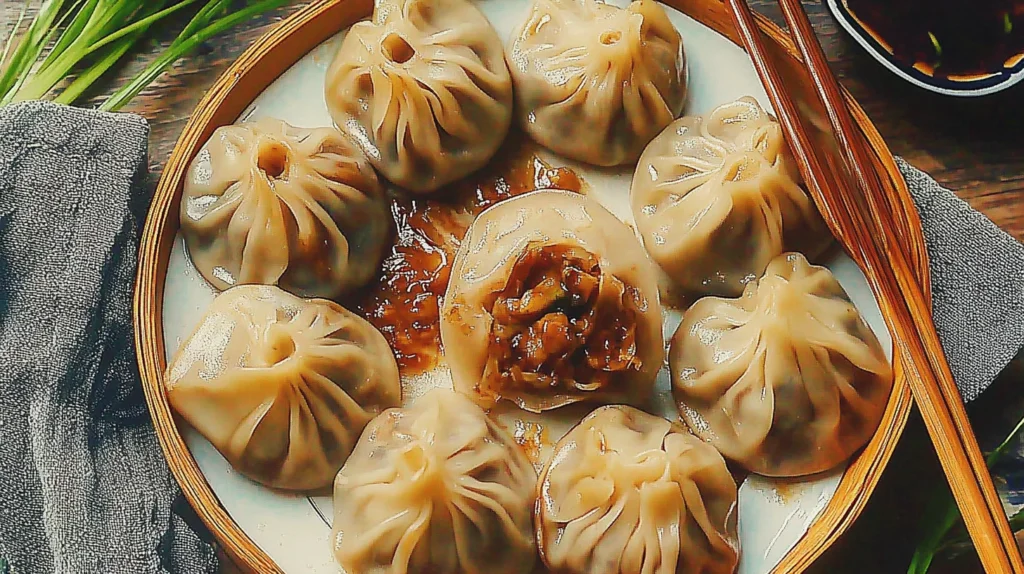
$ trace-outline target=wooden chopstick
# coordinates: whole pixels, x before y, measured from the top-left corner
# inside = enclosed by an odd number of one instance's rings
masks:
[[[858,188],[864,192],[872,214],[885,213],[884,194],[875,171],[870,168],[870,157],[863,138],[859,137],[848,109],[843,101],[839,85],[831,71],[808,18],[798,0],[779,0],[784,16],[829,117],[833,131],[850,172]],[[943,353],[925,353],[931,373],[919,373],[934,378],[935,384],[927,384],[922,390],[926,395],[915,394],[923,414],[926,407],[932,410],[935,400],[943,400],[947,410],[938,409],[924,417],[931,433],[945,432],[951,422],[963,448],[951,455],[964,456],[979,487],[978,492],[961,492],[957,499],[960,504],[981,495],[992,517],[992,524],[1016,572],[1024,571],[1017,545],[988,471],[984,458],[970,429],[969,422]],[[904,285],[902,281],[903,293],[912,292],[911,313],[923,346],[930,349],[941,348],[931,317],[930,308],[919,284]],[[973,539],[994,535],[993,529],[984,527],[983,517],[973,527],[966,517],[965,509],[961,508]],[[943,467],[954,491],[963,486],[956,484],[968,477],[952,473],[945,463]],[[888,252],[901,251],[902,242],[886,241],[889,237],[883,234],[879,236]],[[895,273],[896,278],[915,279],[908,264],[904,273]]]
[[[936,441],[937,433],[949,433],[950,425],[962,448],[953,447],[943,461],[943,467],[965,519],[969,531],[981,554],[979,539],[1000,544],[1006,549],[998,554],[1005,554],[1016,572],[1024,571],[1017,545],[990,476],[983,456],[972,432],[962,403],[943,353],[927,352],[923,354],[929,368],[921,367],[917,386],[911,381],[912,389],[937,448],[946,440]],[[870,168],[870,156],[863,139],[854,127],[854,123],[808,18],[798,0],[779,0],[784,16],[828,115],[831,126],[856,187],[845,191],[862,190],[872,214],[886,214],[885,196],[876,172]],[[893,273],[905,295],[909,293],[910,318],[914,323],[919,339],[910,339],[910,343],[920,343],[921,349],[942,349],[931,318],[930,306],[910,267],[900,242],[883,233],[877,235],[888,252],[902,254],[902,273]],[[988,520],[976,505],[979,494],[992,518]],[[874,220],[876,230],[884,225],[883,216]],[[983,515],[971,520],[967,519],[969,511]],[[996,564],[994,556],[990,561],[992,567]],[[970,476],[975,476],[975,482],[970,482]]]
[[[834,141],[821,132],[817,141],[812,141],[811,132],[799,114],[794,97],[787,90],[763,42],[746,0],[726,0],[734,22],[777,113],[813,197],[839,235],[850,237],[859,251],[850,254],[863,266],[882,304],[911,388],[981,561],[987,572],[1024,572],[1024,565],[981,452],[972,431],[931,318],[931,306],[908,261],[908,254],[899,232],[907,223],[893,217],[892,203],[888,201],[875,172],[861,134],[857,132],[839,88],[799,0],[780,0],[783,12],[831,124]],[[838,153],[831,155],[825,153],[829,145]]]

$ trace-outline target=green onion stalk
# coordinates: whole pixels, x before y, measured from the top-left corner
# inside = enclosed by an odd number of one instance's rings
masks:
[[[43,0],[27,25],[29,9],[27,1],[5,39],[0,39],[0,106],[26,100],[47,99],[66,104],[75,104],[89,88],[132,50],[155,24],[181,11],[191,8],[196,12],[173,41],[146,68],[104,100],[99,107],[107,112],[120,109],[178,60],[212,37],[265,12],[288,4],[290,0],[254,0],[236,8],[232,0],[74,0]]]
[[[956,504],[948,488],[942,488],[934,497],[922,516],[923,535],[916,549],[907,572],[911,574],[925,574],[936,557],[947,553],[952,554],[963,551],[972,547],[970,539]],[[1001,460],[1024,428],[1023,418],[1001,444],[986,457],[986,463],[990,469]],[[1014,533],[1024,527],[1024,509],[1009,518],[1011,529]]]

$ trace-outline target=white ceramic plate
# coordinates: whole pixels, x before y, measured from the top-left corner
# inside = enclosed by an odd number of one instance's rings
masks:
[[[331,550],[329,524],[333,515],[330,497],[309,498],[270,490],[238,474],[203,436],[183,424],[183,437],[216,496],[233,519],[286,573],[337,573]],[[823,475],[794,482],[750,476],[741,485],[739,498],[740,574],[768,573],[802,536],[833,495],[845,468],[839,468]],[[746,54],[727,39],[676,10],[666,7],[671,19],[683,36],[690,74],[689,94],[685,114],[700,114],[745,95],[753,95],[767,110],[771,106]],[[322,92],[325,73],[342,40],[342,32],[309,53],[261,94],[238,120],[272,116],[302,127],[332,126]],[[191,264],[179,235],[172,253],[166,277],[163,322],[168,362],[199,321],[216,293]],[[554,166],[571,166],[589,185],[590,193],[624,221],[632,221],[627,197],[633,168],[607,170],[577,165],[553,155],[545,158]],[[853,261],[837,250],[827,263],[867,321],[891,359],[891,339],[866,280]],[[479,6],[505,40],[514,26],[525,18],[528,0],[477,0]],[[403,381],[404,398],[408,403],[429,387],[452,385],[444,368]],[[661,415],[676,418],[667,370],[662,371],[657,385]],[[548,450],[575,421],[564,415],[560,421],[546,420]],[[514,432],[518,421],[537,420],[533,415],[510,409],[499,415],[499,419]],[[678,313],[668,312],[665,318],[665,334],[670,337],[679,321]],[[610,4],[627,5],[629,0],[608,0]]]

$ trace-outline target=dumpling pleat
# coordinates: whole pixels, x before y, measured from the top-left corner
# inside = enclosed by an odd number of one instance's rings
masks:
[[[366,423],[377,412],[400,403],[399,371],[385,339],[369,323],[334,303],[324,300],[304,300],[270,286],[244,285],[217,296],[200,325],[171,363],[165,383],[171,405],[218,449],[232,465],[248,477],[274,488],[311,492],[330,485]],[[347,345],[326,348],[346,349],[332,358],[317,355],[323,336],[348,337]],[[216,372],[207,372],[207,364],[217,364]]]
[[[325,98],[334,122],[360,140],[371,162],[392,182],[412,192],[431,192],[483,166],[499,148],[510,126],[512,102],[511,81],[496,32],[481,12],[469,0],[382,0],[375,5],[373,22],[352,26],[326,75]],[[368,87],[362,79],[368,74],[372,79]]]
[[[686,92],[686,74],[681,37],[660,6],[650,2],[638,9],[636,1],[625,9],[594,0],[534,0],[525,20],[515,31],[505,50],[518,102],[517,113],[519,123],[532,138],[560,155],[601,166],[621,165],[635,161],[647,143],[682,111]]]
[[[182,231],[192,262],[209,282],[221,290],[241,284],[277,285],[303,296],[335,296],[368,282],[382,257],[389,223],[384,195],[374,172],[358,148],[333,128],[302,129],[268,118],[219,128],[191,165],[182,200]],[[350,233],[358,235],[364,248],[354,253],[348,247]],[[359,212],[359,227],[353,227],[347,219],[350,210]],[[331,147],[333,160],[318,155],[322,145]],[[330,190],[345,190],[341,196]],[[311,257],[313,250],[322,256]]]
[[[689,308],[673,339],[670,361],[674,392],[681,414],[696,433],[748,469],[771,476],[797,476],[825,471],[846,460],[869,439],[882,417],[892,385],[892,371],[879,343],[830,271],[810,265],[802,255],[789,253],[773,258],[760,281],[749,284],[740,299],[704,298]],[[736,349],[750,341],[757,341],[758,355],[738,359],[747,367],[740,376],[735,369]],[[722,355],[731,357],[726,361],[714,360]]]
[[[541,474],[541,496],[535,517],[547,567],[561,574],[732,574],[738,561],[736,522],[722,517],[709,517],[707,509],[734,508],[738,491],[721,455],[680,426],[630,407],[616,405],[598,408],[560,440]],[[605,496],[580,496],[596,483],[614,483],[614,488]],[[568,520],[562,508],[579,506]],[[687,513],[696,514],[696,523]]]
[[[831,237],[807,193],[799,186],[799,174],[777,123],[751,98],[744,98],[718,107],[706,116],[688,116],[673,122],[646,147],[637,165],[630,191],[632,212],[647,251],[686,294],[738,296],[747,283],[761,275],[771,260],[788,249],[800,249],[815,257],[831,243]],[[714,208],[717,217],[706,217]]]
[[[370,422],[335,482],[335,554],[340,564],[357,566],[383,558],[389,566],[376,570],[382,574],[433,572],[464,572],[468,574],[528,574],[532,569],[535,546],[530,517],[537,474],[511,437],[487,418],[486,414],[468,399],[451,391],[436,390],[418,399],[411,408],[387,410]],[[399,540],[377,525],[393,524],[404,533]]]

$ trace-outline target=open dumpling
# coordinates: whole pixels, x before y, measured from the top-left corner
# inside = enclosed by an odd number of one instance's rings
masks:
[[[511,124],[512,88],[500,38],[485,16],[469,0],[378,0],[372,20],[352,25],[326,77],[326,103],[335,123],[361,146],[375,167],[390,181],[412,192],[429,192],[483,167],[499,148]]]
[[[362,152],[334,128],[301,129],[272,118],[217,129],[192,163],[184,187],[180,211],[181,230],[193,262],[204,277],[219,290],[242,284],[274,284],[303,297],[334,297],[366,284],[373,277],[383,256],[390,223],[384,191]]]
[[[753,98],[745,97],[717,108],[706,117],[688,116],[675,121],[649,144],[639,162],[631,186],[631,204],[637,228],[650,255],[684,291],[694,294],[738,295],[747,283],[758,278],[772,258],[787,250],[800,251],[813,258],[828,246],[832,239],[809,196],[800,186],[801,178],[780,126]]]
[[[662,7],[653,0],[636,0],[624,9],[597,0],[534,0],[526,20],[514,33],[505,51],[515,90],[517,120],[526,132],[540,144],[566,157],[597,165],[610,166],[635,162],[648,142],[681,113],[685,102],[687,74],[682,39]]]
[[[738,489],[720,453],[679,425],[630,407],[616,405],[599,408],[585,418],[559,442],[552,457],[541,473],[535,519],[541,556],[551,571],[561,574],[732,574],[738,562],[737,509]]]
[[[169,402],[179,414],[211,442],[237,470],[256,481],[274,488],[308,491],[329,486],[355,444],[364,426],[381,410],[400,404],[401,392],[397,364],[383,336],[368,322],[328,300],[303,300],[272,286],[240,286],[221,293],[212,303],[202,321],[169,364],[164,382]]]
[[[529,574],[533,568],[536,552],[532,520],[537,473],[513,438],[464,395],[439,388],[417,399],[410,408],[386,410],[368,425],[351,457],[336,476],[334,498],[334,554],[344,574],[409,574],[432,573],[473,574]]]
[[[866,443],[878,426],[892,389],[892,370],[877,339],[828,268],[811,266],[801,254],[789,253],[773,259],[762,279],[749,285],[739,299],[702,298],[688,310],[672,340],[670,355],[673,389],[681,415],[695,433],[712,444],[728,458],[757,473],[770,476],[799,476],[825,471],[841,463]]]
[[[643,404],[649,397],[664,356],[660,307],[654,268],[630,229],[595,201],[576,193],[542,190],[506,200],[484,211],[469,229],[456,256],[441,313],[441,332],[445,355],[456,387],[487,407],[504,398],[536,413],[581,401]]]

